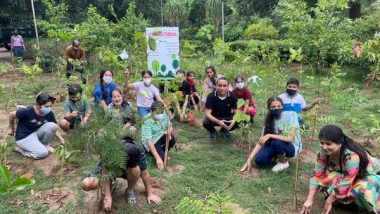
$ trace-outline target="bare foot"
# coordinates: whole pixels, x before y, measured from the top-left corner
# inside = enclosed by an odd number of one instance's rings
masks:
[[[112,197],[108,196],[104,196],[103,201],[103,207],[106,212],[111,211],[112,207]]]
[[[12,151],[19,153],[23,152],[22,151],[21,148],[16,145],[16,146],[13,147]]]
[[[49,153],[54,153],[54,148],[49,145],[44,146],[46,147]]]

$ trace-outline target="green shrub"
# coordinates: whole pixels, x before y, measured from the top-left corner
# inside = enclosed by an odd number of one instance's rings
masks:
[[[244,35],[246,39],[256,39],[260,40],[275,39],[278,37],[278,32],[276,28],[271,24],[271,22],[265,19],[259,19],[257,23],[254,23],[252,24],[245,30]]]
[[[230,47],[230,48],[232,51],[243,50],[243,51],[246,50],[249,44],[249,41],[245,40],[239,40],[231,42],[228,43]]]

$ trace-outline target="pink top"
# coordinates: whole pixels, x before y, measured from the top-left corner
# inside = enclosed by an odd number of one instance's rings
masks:
[[[16,46],[16,47],[19,46],[24,47],[24,41],[21,35],[12,35],[11,38],[11,46],[12,48]]]

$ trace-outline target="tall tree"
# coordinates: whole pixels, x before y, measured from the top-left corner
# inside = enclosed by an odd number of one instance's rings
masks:
[[[164,7],[164,11],[165,17],[164,17],[166,21],[169,25],[180,26],[183,22],[185,19],[187,15],[187,9],[184,1],[180,0],[168,0]]]
[[[188,20],[191,25],[195,27],[200,27],[204,24],[206,17],[206,11],[205,4],[205,0],[192,0],[189,5]]]
[[[211,20],[214,25],[215,30],[218,31],[221,23],[222,11],[222,0],[206,0],[206,1],[208,16]]]

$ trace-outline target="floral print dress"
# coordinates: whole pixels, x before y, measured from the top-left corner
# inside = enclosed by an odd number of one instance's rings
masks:
[[[342,171],[338,165],[336,165],[325,152],[321,150],[318,155],[317,163],[315,167],[313,176],[310,181],[310,189],[325,188],[329,194],[333,193],[339,202],[347,204],[354,201],[359,206],[365,209],[369,212],[380,214],[380,168],[379,161],[375,158],[367,154],[369,162],[366,169],[367,173],[366,177],[360,178],[358,176],[360,159],[358,154],[348,149],[345,149],[344,154],[344,163],[342,163]]]

